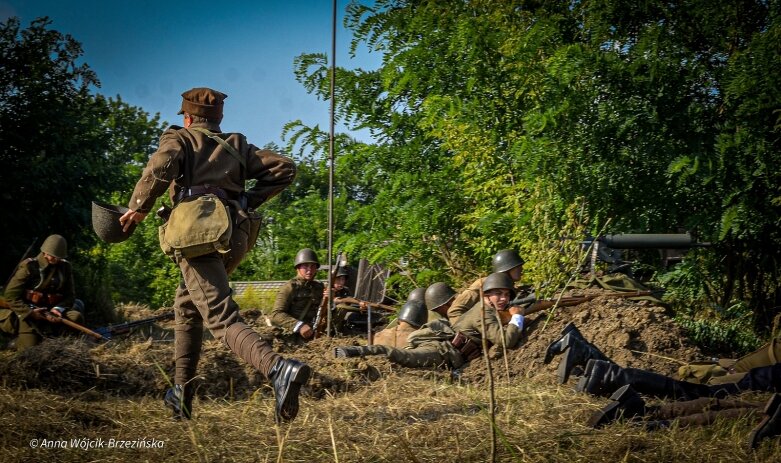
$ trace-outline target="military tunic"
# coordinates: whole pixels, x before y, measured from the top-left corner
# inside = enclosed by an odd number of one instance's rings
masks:
[[[483,284],[485,277],[476,280],[465,290],[456,296],[451,306],[447,312],[447,316],[451,324],[457,323],[459,317],[465,313],[480,301],[480,290]]]
[[[408,335],[417,330],[413,326],[406,323],[402,324],[398,324],[391,328],[387,328],[374,335],[373,343],[377,345],[383,345],[395,348],[404,348],[407,344]]]
[[[319,308],[323,299],[324,284],[316,280],[311,281],[296,277],[285,283],[278,292],[271,314],[271,321],[274,325],[282,328],[291,333],[301,321],[314,329],[314,322]]]
[[[77,310],[72,310],[76,301],[75,288],[71,263],[62,258],[55,264],[49,264],[41,251],[37,257],[24,260],[20,263],[5,290],[4,296],[11,309],[0,309],[0,329],[12,335],[18,335],[17,348],[21,350],[39,343],[42,335],[56,335],[64,332],[63,326],[41,320],[34,320],[29,316],[33,312],[29,304],[50,309],[56,306],[66,309],[62,316],[77,323],[83,324],[83,315]],[[41,300],[35,302],[29,298],[27,292],[31,290],[42,294]]]
[[[207,186],[221,189],[227,194],[233,226],[229,252],[223,254],[217,252],[193,258],[180,258],[177,262],[183,277],[175,295],[174,306],[176,318],[175,333],[176,384],[186,384],[194,377],[201,350],[204,322],[217,340],[224,340],[234,352],[266,376],[279,357],[267,343],[257,340],[256,336],[243,336],[251,331],[243,322],[229,286],[228,276],[239,264],[254,242],[250,242],[251,220],[238,201],[242,192],[249,208],[256,208],[280,192],[294,180],[295,166],[291,160],[272,151],[259,148],[249,143],[243,135],[238,133],[221,133],[219,124],[212,122],[193,122],[189,129],[173,126],[162,134],[158,149],[151,157],[135,187],[128,207],[133,211],[146,212],[151,210],[156,199],[168,190],[172,201],[184,187]],[[206,129],[224,140],[238,152],[237,158],[205,133],[194,129]],[[245,191],[245,180],[255,180],[254,186]]]

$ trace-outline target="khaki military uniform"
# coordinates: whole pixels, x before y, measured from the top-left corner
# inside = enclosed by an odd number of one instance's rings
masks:
[[[490,344],[500,346],[504,344],[508,349],[516,347],[520,341],[522,332],[521,328],[511,324],[503,327],[497,317],[496,308],[485,306],[485,333],[481,324],[481,304],[477,303],[459,319],[457,323],[452,326],[444,319],[428,323],[408,336],[408,343],[405,349],[392,348],[385,346],[373,346],[376,354],[385,354],[392,362],[409,367],[443,366],[456,369],[462,366],[469,361],[463,349],[454,345],[453,340],[457,332],[463,335],[475,346],[481,346],[483,335]]]
[[[301,321],[314,329],[314,323],[319,308],[323,300],[324,284],[316,280],[311,281],[296,277],[285,283],[278,292],[270,317],[272,324],[292,333],[297,324]]]
[[[254,245],[253,222],[239,202],[242,191],[249,209],[254,209],[280,192],[292,182],[295,175],[295,166],[291,160],[272,151],[259,148],[251,144],[240,133],[221,133],[218,123],[196,122],[188,129],[173,126],[163,133],[157,150],[150,158],[141,178],[136,185],[129,203],[129,209],[145,213],[151,210],[156,199],[168,190],[172,200],[185,187],[209,187],[222,189],[226,193],[233,223],[230,250],[224,254],[215,252],[194,258],[179,258],[177,263],[182,273],[182,279],[175,296],[175,332],[176,384],[186,385],[194,376],[200,355],[204,323],[216,339],[224,339],[230,349],[266,376],[280,356],[250,328],[242,320],[228,283],[228,276],[239,264],[248,250]],[[239,156],[235,156],[206,134],[193,129],[206,129],[220,137],[236,150]],[[245,180],[257,180],[252,188],[245,190]],[[189,177],[189,185],[181,184]]]
[[[404,348],[407,344],[409,334],[417,330],[413,326],[406,323],[402,324],[398,324],[391,328],[387,328],[374,335],[373,343],[377,345],[383,345],[395,348]]]
[[[37,257],[24,260],[20,263],[5,290],[4,296],[11,309],[0,309],[0,330],[17,337],[16,346],[19,351],[40,343],[42,336],[57,335],[67,332],[62,325],[40,320],[31,320],[32,309],[30,305],[50,309],[56,306],[66,309],[62,316],[81,325],[84,321],[83,314],[75,308],[75,289],[71,263],[61,258],[57,264],[49,264],[41,252]]]
[[[460,316],[464,314],[480,301],[480,290],[482,287],[485,277],[476,280],[465,290],[456,296],[451,306],[446,313],[451,325],[457,322]]]

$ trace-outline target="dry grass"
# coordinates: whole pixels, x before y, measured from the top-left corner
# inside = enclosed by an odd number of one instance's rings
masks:
[[[487,392],[478,388],[419,377],[411,377],[398,372],[389,375],[355,391],[326,396],[320,400],[303,396],[301,413],[292,425],[274,426],[272,399],[262,392],[244,401],[196,400],[194,421],[172,422],[158,397],[117,398],[92,390],[76,394],[59,394],[37,390],[18,390],[0,386],[0,444],[3,461],[128,461],[237,462],[296,461],[381,462],[487,461],[489,457]],[[497,386],[499,446],[497,461],[552,462],[740,461],[779,461],[781,450],[778,441],[768,442],[757,452],[747,452],[744,443],[754,421],[742,420],[721,421],[707,428],[669,429],[650,433],[630,424],[619,424],[596,432],[580,424],[604,401],[576,393],[567,387],[558,387],[520,380],[511,386]],[[164,443],[164,448],[129,449],[107,448],[110,439],[133,441],[155,439]],[[68,442],[63,449],[29,448],[32,439]],[[82,449],[72,447],[71,440],[80,438],[103,442],[104,448]]]

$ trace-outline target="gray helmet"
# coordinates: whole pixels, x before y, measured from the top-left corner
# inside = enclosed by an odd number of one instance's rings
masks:
[[[504,272],[497,272],[489,275],[483,282],[482,288],[484,292],[494,289],[508,289],[510,292],[510,299],[514,298],[515,292],[512,279]]]
[[[311,248],[305,248],[298,251],[295,257],[294,263],[294,267],[297,267],[302,264],[309,263],[313,263],[319,266],[320,264],[319,260],[316,253]]]
[[[505,272],[524,264],[524,260],[519,255],[516,251],[509,249],[505,250],[501,250],[495,254],[492,261],[493,272]]]
[[[335,276],[338,277],[342,276],[347,277],[349,277],[350,273],[350,268],[347,264],[343,266],[339,266],[337,269]]]
[[[407,301],[410,301],[415,300],[420,302],[425,305],[425,296],[426,288],[419,287],[421,288],[416,288],[411,291],[408,296]]]
[[[428,287],[425,292],[425,302],[428,310],[435,310],[451,300],[455,297],[456,293],[449,285],[443,282],[437,282]]]
[[[409,323],[413,327],[418,328],[425,324],[428,318],[427,310],[422,301],[416,300],[408,300],[401,308],[398,315],[398,320]]]
[[[62,236],[57,234],[52,235],[48,236],[41,246],[40,250],[45,253],[55,257],[63,259],[67,257],[67,243],[66,239]]]
[[[119,223],[119,218],[127,212],[128,208],[95,201],[92,201],[92,225],[95,232],[102,240],[108,243],[118,243],[124,241],[129,238],[134,231],[137,225],[135,222],[131,223],[127,232],[123,230],[124,226]]]

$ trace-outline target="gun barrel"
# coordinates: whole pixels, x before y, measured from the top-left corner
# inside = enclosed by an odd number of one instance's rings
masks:
[[[681,234],[611,234],[603,235],[597,239],[610,248],[619,249],[643,249],[650,248],[657,249],[661,248],[672,249],[686,249],[694,247],[708,246],[708,243],[697,243],[688,232]]]

